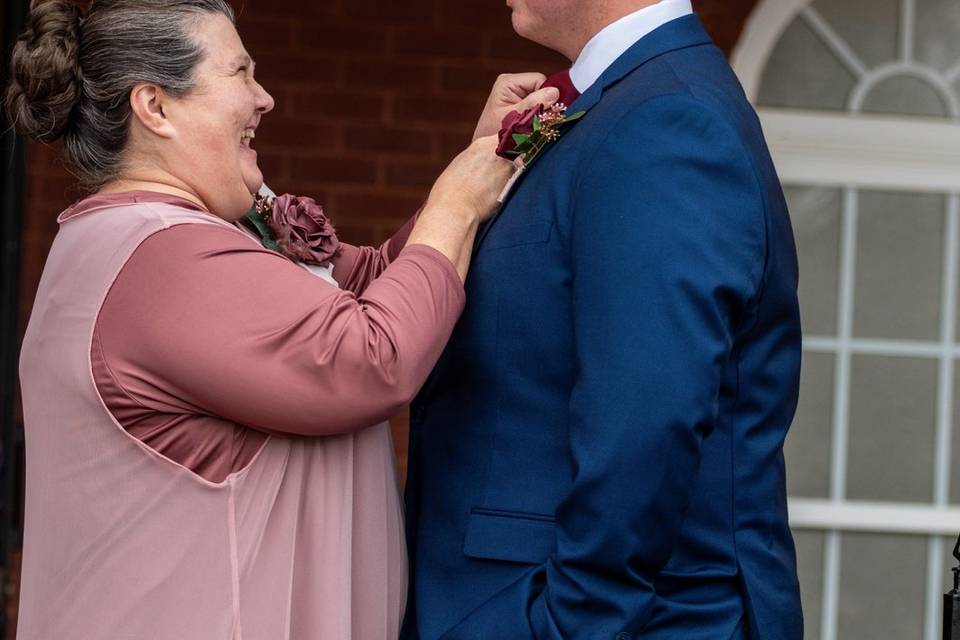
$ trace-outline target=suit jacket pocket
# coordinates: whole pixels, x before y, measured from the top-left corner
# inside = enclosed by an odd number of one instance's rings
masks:
[[[489,236],[485,242],[485,248],[492,250],[528,245],[545,243],[549,240],[553,224],[552,220],[543,220],[532,222],[526,222],[519,224],[503,224],[490,230]]]
[[[550,516],[526,513],[473,508],[470,515],[464,545],[464,552],[466,556],[474,558],[536,564],[544,563],[555,548],[555,520]]]

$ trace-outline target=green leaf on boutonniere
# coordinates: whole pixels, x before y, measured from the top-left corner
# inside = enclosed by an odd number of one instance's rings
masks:
[[[530,136],[517,133],[513,133],[512,137],[517,147],[529,142]]]
[[[251,223],[260,236],[263,246],[270,250],[280,252],[279,246],[273,239],[269,227],[254,206],[245,216],[245,219]]]
[[[514,148],[514,153],[521,155],[529,151],[535,147],[534,142],[533,144],[529,139],[522,144]]]
[[[572,122],[581,118],[586,114],[586,111],[580,111],[570,116],[564,117],[564,123]]]
[[[536,132],[540,132],[541,130],[541,122],[539,116],[535,116],[533,120],[533,131]]]

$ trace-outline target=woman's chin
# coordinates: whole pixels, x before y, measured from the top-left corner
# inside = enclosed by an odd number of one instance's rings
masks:
[[[222,211],[218,216],[230,222],[234,222],[244,217],[251,209],[254,205],[254,199],[252,194],[244,192],[243,194],[238,193]]]
[[[256,194],[264,183],[264,177],[261,171],[255,166],[251,169],[244,169],[242,172],[242,180],[247,189],[250,194]]]
[[[239,160],[239,167],[245,183],[249,186],[256,183],[258,190],[263,181],[263,176],[258,165],[258,157],[257,153],[253,148],[242,145],[240,149]]]
[[[255,203],[254,196],[247,183],[246,176],[240,176],[241,179],[231,183],[225,183],[217,195],[220,201],[216,203],[216,208],[212,210],[217,216],[230,222],[238,220],[248,213]]]

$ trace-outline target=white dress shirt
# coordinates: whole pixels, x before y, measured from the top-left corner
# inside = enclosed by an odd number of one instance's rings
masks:
[[[570,70],[571,81],[578,91],[585,92],[611,64],[639,40],[666,23],[692,13],[691,0],[661,0],[658,4],[649,6],[623,17],[607,26],[599,32],[586,44]]]

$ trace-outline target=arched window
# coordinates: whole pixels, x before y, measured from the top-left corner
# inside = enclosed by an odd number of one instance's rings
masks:
[[[954,0],[764,0],[754,11],[732,62],[760,116],[790,204],[801,263],[800,293],[805,337],[800,408],[787,444],[791,520],[797,539],[808,638],[858,640],[865,638],[940,639],[940,597],[947,583],[948,549],[960,531],[960,324],[958,301],[960,243],[960,5]]]

